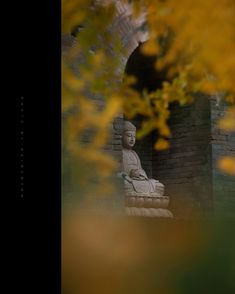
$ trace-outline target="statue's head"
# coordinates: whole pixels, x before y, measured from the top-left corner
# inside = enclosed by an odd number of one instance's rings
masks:
[[[136,128],[132,123],[128,121],[124,121],[124,125],[122,139],[122,144],[124,148],[130,149],[135,145],[136,137]]]

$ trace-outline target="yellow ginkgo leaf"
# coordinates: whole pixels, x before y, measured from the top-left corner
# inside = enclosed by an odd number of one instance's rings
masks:
[[[161,138],[155,143],[154,148],[157,150],[164,150],[169,148],[169,142],[166,140],[162,138]]]
[[[167,136],[168,138],[171,134],[170,128],[166,125],[163,125],[159,130],[159,131],[162,136]]]
[[[235,131],[235,107],[233,107],[229,109],[226,114],[225,117],[220,120],[219,125],[220,128],[226,131],[233,132],[231,131]]]
[[[141,51],[144,55],[156,55],[159,51],[159,45],[153,40],[150,41],[146,43],[142,46]]]
[[[224,156],[226,157],[221,158],[218,163],[219,168],[223,171],[230,175],[235,176],[235,157],[228,156]]]

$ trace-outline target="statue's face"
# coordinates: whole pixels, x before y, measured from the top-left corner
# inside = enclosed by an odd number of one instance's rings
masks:
[[[136,132],[134,131],[125,131],[122,138],[123,146],[124,147],[128,149],[132,148],[135,144],[136,138]]]

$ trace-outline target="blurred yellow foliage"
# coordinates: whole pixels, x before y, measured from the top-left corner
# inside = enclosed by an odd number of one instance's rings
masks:
[[[235,131],[235,0],[164,0],[115,1],[73,0],[62,0],[62,33],[70,36],[81,24],[81,28],[73,39],[73,44],[62,56],[62,180],[65,182],[63,192],[67,196],[75,185],[75,199],[84,196],[88,202],[96,196],[112,195],[114,186],[109,176],[118,168],[118,162],[104,149],[109,142],[109,131],[112,126],[113,119],[121,113],[131,120],[138,114],[145,118],[137,135],[138,139],[158,129],[159,137],[154,146],[158,150],[168,149],[171,131],[168,125],[170,114],[169,106],[173,102],[185,105],[193,102],[193,93],[201,91],[208,94],[217,93],[224,93],[224,99],[232,105],[219,123],[220,128],[229,132]],[[166,222],[162,226],[149,220],[139,222],[135,218],[129,221],[82,217],[73,206],[75,213],[63,219],[62,252],[63,290],[72,293],[113,293],[181,293],[197,293],[197,289],[203,289],[209,293],[234,293],[234,264],[233,235],[226,224],[216,238],[212,238],[213,233],[210,226],[206,227],[198,222],[189,226],[189,222],[184,222],[178,226],[175,220],[172,227],[167,229]],[[129,57],[123,46],[119,35],[111,30],[112,25],[116,25],[117,2],[131,10],[127,15],[121,10],[121,23],[125,17],[134,21],[145,14],[149,37],[141,52],[149,56],[157,55],[156,70],[167,70],[167,79],[156,91],[137,91],[132,87],[137,81],[136,77],[124,75],[123,60]],[[235,157],[223,157],[218,163],[219,169],[235,177]],[[207,277],[212,288],[206,288],[207,282]],[[180,286],[179,280],[184,280]]]
[[[227,112],[225,116],[219,121],[219,127],[223,130],[229,132],[235,132],[235,106],[232,106]],[[219,160],[218,164],[221,170],[222,170],[230,175],[235,176],[235,157],[227,156],[225,156]]]
[[[169,143],[168,141],[163,139],[159,139],[156,143],[154,147],[158,150],[164,150],[169,148]]]
[[[160,48],[158,43],[153,40],[149,41],[145,43],[144,44],[141,50],[143,54],[148,55],[155,55],[159,53]]]
[[[151,92],[138,92],[131,87],[136,81],[135,77],[124,76],[124,70],[118,70],[123,61],[121,56],[126,56],[119,35],[110,33],[117,12],[116,1],[62,0],[62,32],[69,35],[81,26],[81,30],[77,31],[74,43],[62,57],[62,93],[63,133],[62,140],[64,152],[84,161],[91,162],[99,177],[106,178],[117,165],[111,157],[103,152],[104,146],[108,143],[109,135],[109,128],[115,116],[122,112],[128,118],[133,118],[137,115],[143,115],[145,119],[138,133],[138,139],[156,129],[159,131],[160,137],[154,146],[157,150],[169,148],[168,139],[171,133],[167,122],[170,116],[169,105],[173,102],[177,102],[182,105],[193,102],[192,94],[198,91],[203,91],[209,94],[216,92],[222,92],[229,103],[235,104],[235,2],[231,0],[197,0],[168,1],[154,0],[131,1],[119,0],[122,4],[132,11],[128,17],[134,21],[144,13],[146,17],[149,38],[142,48],[143,53],[149,55],[157,55],[156,70],[167,69],[168,81],[164,81],[161,88]],[[228,131],[234,131],[234,106],[220,123],[220,127]],[[88,133],[89,137],[85,144],[83,139]],[[224,165],[219,164],[224,171]]]
[[[231,131],[235,131],[235,108],[234,106],[230,108],[227,112],[224,118],[220,120],[219,125],[220,128],[226,131],[233,132]]]
[[[235,176],[235,159],[234,157],[226,156],[222,158],[221,158],[218,163],[219,166],[221,170],[233,176]]]

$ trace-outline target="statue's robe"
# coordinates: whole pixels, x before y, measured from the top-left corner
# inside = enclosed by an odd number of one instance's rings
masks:
[[[123,171],[132,179],[132,183],[125,183],[127,190],[130,191],[134,189],[135,192],[140,193],[144,193],[148,194],[151,193],[155,193],[157,192],[162,195],[164,190],[164,185],[162,184],[158,181],[154,179],[150,179],[148,178],[146,173],[143,169],[139,158],[136,152],[130,149],[124,149],[122,150],[123,160]],[[133,170],[137,170],[136,169],[139,171],[140,175],[139,177],[131,177],[130,173],[132,169]]]

